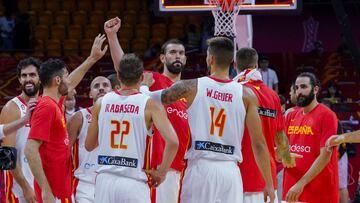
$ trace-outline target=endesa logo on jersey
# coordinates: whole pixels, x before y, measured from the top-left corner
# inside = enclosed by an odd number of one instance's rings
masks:
[[[138,160],[136,159],[126,157],[112,156],[99,155],[98,158],[98,164],[101,165],[109,165],[122,166],[126,167],[137,168],[138,162]]]
[[[235,147],[230,145],[224,145],[217,143],[215,143],[207,141],[195,141],[195,150],[201,150],[210,151],[214,152],[227,154],[231,155],[235,153],[234,152]]]
[[[298,152],[298,153],[300,152],[305,153],[303,152],[307,153],[310,153],[311,151],[311,147],[309,146],[305,146],[294,144],[295,145],[290,145],[290,152]]]
[[[313,131],[311,127],[312,126],[303,125],[305,126],[294,126],[290,125],[288,128],[287,133],[289,135],[314,135]]]
[[[175,113],[178,117],[186,119],[188,119],[188,115],[186,111],[180,110],[173,108],[171,106],[167,106],[169,107],[166,107],[166,110],[168,114],[172,114]]]

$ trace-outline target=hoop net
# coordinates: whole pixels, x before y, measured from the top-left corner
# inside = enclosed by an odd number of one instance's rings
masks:
[[[209,0],[210,5],[215,5],[215,7],[212,11],[215,21],[215,31],[214,35],[217,36],[223,36],[232,37],[232,38],[236,37],[236,31],[235,27],[236,21],[236,17],[238,14],[240,10],[240,6],[242,2],[242,0]]]

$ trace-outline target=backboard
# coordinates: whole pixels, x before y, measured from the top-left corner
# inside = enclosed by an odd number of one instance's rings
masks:
[[[244,0],[244,3],[241,5],[240,14],[265,14],[269,13],[274,14],[281,13],[290,14],[299,13],[301,9],[301,0]],[[209,4],[207,0],[159,0],[159,12],[196,12],[209,11],[215,7]]]

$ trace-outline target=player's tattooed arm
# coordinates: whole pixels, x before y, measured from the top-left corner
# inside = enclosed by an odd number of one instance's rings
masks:
[[[197,79],[193,79],[189,80],[181,80],[177,82],[169,88],[163,90],[161,94],[161,100],[163,104],[169,104],[173,103],[182,98],[184,98],[187,100],[188,106],[190,106],[195,97],[197,90]]]
[[[296,166],[296,162],[295,159],[298,158],[302,158],[302,155],[301,155],[294,153],[290,153],[289,148],[289,144],[288,139],[284,131],[282,130],[278,132],[277,133],[275,141],[277,147],[276,150],[276,155],[278,160],[282,162],[284,167],[289,168],[295,167]]]

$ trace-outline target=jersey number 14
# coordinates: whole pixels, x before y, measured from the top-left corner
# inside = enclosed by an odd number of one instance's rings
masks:
[[[214,135],[215,128],[218,128],[218,136],[221,137],[222,137],[226,120],[226,118],[225,109],[223,108],[219,109],[221,110],[217,112],[215,108],[216,107],[210,107],[211,116],[210,131],[210,135]]]

